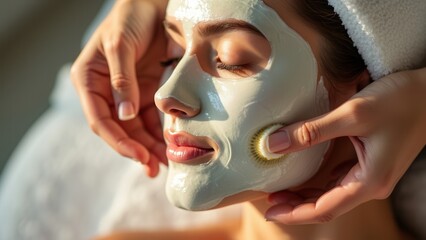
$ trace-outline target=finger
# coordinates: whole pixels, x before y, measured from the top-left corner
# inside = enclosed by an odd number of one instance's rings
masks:
[[[319,143],[343,136],[356,135],[357,129],[354,128],[356,119],[350,107],[352,103],[348,102],[336,109],[324,115],[305,121],[292,124],[284,127],[276,131],[269,136],[268,142],[270,151],[277,153],[286,153],[294,151],[298,151]]]
[[[151,154],[155,156],[157,161],[161,161],[162,162],[167,166],[167,161],[165,153],[166,153],[166,146],[164,142],[165,141],[160,141],[152,136],[145,128],[143,123],[142,122],[139,118],[132,120],[133,126],[128,126],[130,125],[125,126],[125,129],[127,133],[128,131],[130,137],[140,143],[147,149],[148,149]]]
[[[269,195],[268,200],[270,203],[275,204],[287,204],[295,206],[298,205],[303,202],[303,198],[299,195],[297,193],[284,190],[285,191],[276,192]]]
[[[167,165],[166,150],[166,146],[164,142],[159,142],[144,130],[143,129],[139,129],[137,130],[132,132],[130,135],[131,138],[136,140],[137,142],[142,144],[145,148],[149,150],[150,154],[155,157],[156,160],[162,162],[166,167]]]
[[[160,118],[159,111],[155,106],[153,102],[151,107],[141,108],[141,116],[145,125],[150,127],[147,127],[148,132],[153,136],[159,141],[164,142],[163,134],[162,125]]]
[[[154,146],[154,147],[151,151],[155,156],[158,160],[158,161],[162,163],[166,166],[168,166],[168,161],[166,155],[166,146],[163,144],[158,144]]]
[[[146,117],[142,117],[143,122],[146,127],[147,131],[154,139],[156,143],[156,145],[149,148],[151,152],[155,154],[157,158],[167,166],[166,149],[166,147],[163,136],[162,125],[157,112],[157,109],[151,108],[150,109],[152,110],[148,110],[146,114],[141,114],[143,115],[141,116],[146,115]],[[152,113],[150,112],[154,112],[154,114]]]
[[[145,147],[138,142],[128,136],[124,130],[118,125],[114,119],[105,118],[97,122],[93,127],[95,132],[120,154],[126,157],[138,160],[142,163],[147,163],[149,159],[150,154],[146,147]]]
[[[144,163],[148,162],[150,154],[146,148],[139,143],[129,137],[120,125],[113,119],[110,111],[110,107],[105,99],[100,95],[93,92],[81,91],[80,94],[82,105],[90,126],[92,130],[109,144],[114,149],[122,155],[129,158],[136,159]]]
[[[270,203],[275,204],[288,204],[294,206],[300,205],[300,204],[308,202],[315,202],[319,197],[323,195],[325,191],[320,189],[311,188],[307,188],[307,189],[298,190],[295,192],[290,191],[286,190],[270,194],[268,199]]]
[[[149,177],[153,178],[157,176],[159,172],[159,161],[154,156],[147,164],[145,167],[146,173]]]
[[[139,107],[139,92],[135,68],[135,49],[132,49],[131,45],[118,36],[117,38],[106,39],[104,46],[105,56],[107,60],[110,73],[110,77],[113,95],[119,119],[123,121],[133,119],[137,114]]]
[[[279,204],[272,207],[266,212],[266,219],[279,222],[286,224],[308,224],[328,222],[347,212],[365,201],[360,182],[356,183],[352,183],[346,186],[339,186],[326,193],[314,202],[309,201],[296,206],[286,203]]]

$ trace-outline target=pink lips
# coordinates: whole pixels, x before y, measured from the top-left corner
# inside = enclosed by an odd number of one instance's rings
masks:
[[[167,130],[164,135],[167,142],[167,158],[172,161],[179,163],[195,164],[202,163],[206,162],[213,158],[216,149],[217,149],[216,145],[210,138],[206,137],[197,137],[192,135],[185,132],[172,133]]]

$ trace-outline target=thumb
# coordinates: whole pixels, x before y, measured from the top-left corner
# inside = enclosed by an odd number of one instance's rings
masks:
[[[132,119],[136,116],[139,108],[139,93],[138,84],[136,76],[135,63],[135,51],[123,40],[119,40],[117,41],[112,41],[105,46],[105,55],[109,68],[112,92],[119,119],[124,121]]]
[[[351,119],[350,115],[345,114],[345,110],[341,108],[337,108],[331,112],[309,120],[292,124],[279,129],[270,135],[268,141],[270,151],[276,153],[285,153],[302,150],[316,144],[318,144],[331,139],[343,136],[351,136]]]

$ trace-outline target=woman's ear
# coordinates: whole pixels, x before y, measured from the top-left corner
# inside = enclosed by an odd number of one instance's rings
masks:
[[[356,80],[357,86],[357,92],[361,91],[364,88],[371,83],[372,83],[372,79],[370,75],[370,74],[367,69],[363,69],[365,70],[358,76]]]
[[[333,109],[340,105],[365,87],[372,82],[370,75],[367,69],[364,69],[358,76],[354,78],[349,81],[345,81],[341,79],[337,81],[329,81],[329,84],[326,84],[327,89],[329,92],[330,105],[331,109]]]

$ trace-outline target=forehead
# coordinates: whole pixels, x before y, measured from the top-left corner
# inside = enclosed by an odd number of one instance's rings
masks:
[[[195,23],[202,21],[217,20],[219,19],[232,18],[244,20],[250,22],[258,18],[259,10],[264,6],[263,1],[259,0],[184,0],[170,0],[167,9],[167,14],[180,20]]]

